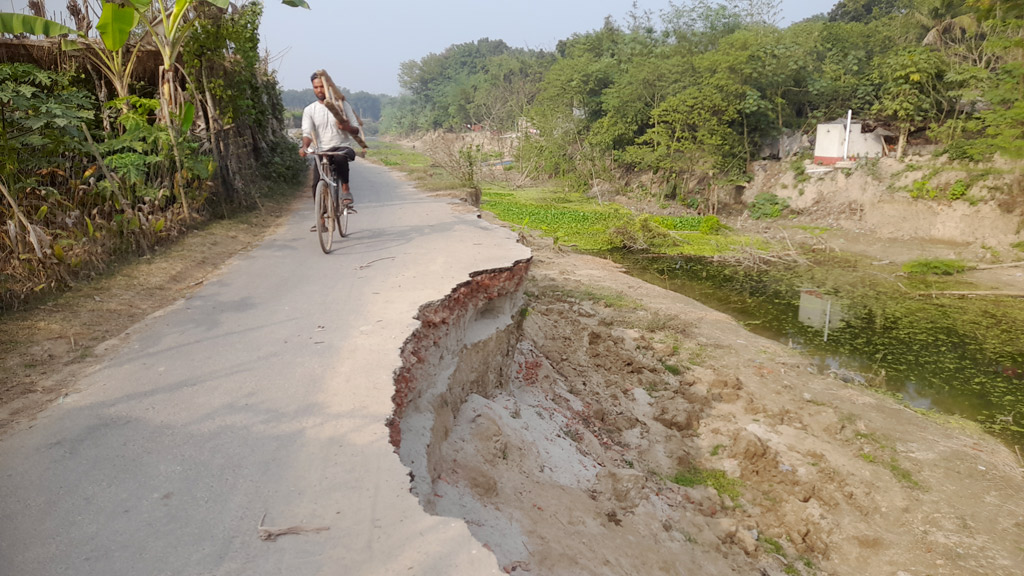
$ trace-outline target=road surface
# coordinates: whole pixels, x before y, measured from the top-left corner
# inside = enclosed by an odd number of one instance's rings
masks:
[[[133,327],[118,346],[60,402],[0,440],[0,576],[99,575],[474,575],[499,573],[494,556],[473,539],[462,520],[428,516],[409,492],[408,472],[389,445],[385,420],[391,412],[392,378],[403,342],[416,326],[414,315],[421,304],[444,297],[472,271],[507,266],[529,254],[510,234],[468,214],[453,211],[449,200],[428,198],[379,167],[357,161],[352,175],[359,213],[351,218],[352,236],[336,242],[333,254],[323,255],[309,229],[312,205],[303,204],[256,250],[237,256],[193,295]],[[265,514],[264,527],[330,528],[262,541],[257,529]]]

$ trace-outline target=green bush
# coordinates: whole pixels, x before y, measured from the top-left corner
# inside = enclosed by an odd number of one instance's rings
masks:
[[[796,184],[803,183],[809,180],[810,176],[806,171],[805,159],[801,156],[791,160],[789,166],[794,172]]]
[[[992,155],[992,150],[982,142],[972,139],[962,138],[952,142],[943,148],[941,152],[947,155],[950,160],[956,160],[972,162],[981,162],[989,159]]]
[[[954,201],[964,197],[969,190],[968,184],[962,180],[957,180],[948,192],[948,198]]]
[[[652,216],[651,220],[656,224],[667,230],[676,231],[696,232],[699,231],[703,223],[704,218],[700,216],[684,216],[678,217]]]
[[[937,191],[931,187],[929,180],[925,179],[914,181],[909,195],[913,198],[924,198],[933,199],[937,196]]]
[[[699,233],[707,235],[715,235],[727,229],[725,225],[721,223],[717,216],[709,215],[704,217],[699,229]]]
[[[927,274],[938,275],[953,275],[962,272],[966,270],[966,264],[960,260],[948,259],[919,259],[907,263],[902,266],[902,270],[908,274],[923,275]]]
[[[789,206],[788,201],[772,193],[759,193],[748,207],[748,211],[751,217],[756,220],[765,219],[774,219],[779,217]]]

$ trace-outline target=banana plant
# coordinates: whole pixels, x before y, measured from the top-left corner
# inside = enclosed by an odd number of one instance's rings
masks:
[[[138,43],[126,56],[123,50],[130,37],[131,32],[140,22],[144,24],[150,37],[161,54],[163,62],[160,78],[160,92],[164,122],[169,122],[171,111],[178,111],[173,86],[175,64],[182,47],[196,21],[192,8],[197,2],[205,2],[226,10],[231,0],[120,0],[105,1],[96,28],[106,51],[94,46],[89,55],[112,83],[119,98],[128,96],[128,85],[137,55]],[[14,13],[0,13],[0,33],[39,35],[49,37],[66,35],[86,38],[84,34],[54,21],[30,15]],[[282,4],[309,9],[306,0],[282,0]],[[72,49],[82,46],[73,40],[63,42],[63,48]]]
[[[111,83],[118,98],[126,98],[129,94],[129,85],[133,72],[138,52],[138,43],[127,51],[125,45],[131,31],[138,23],[138,15],[133,9],[109,2],[104,4],[103,11],[96,25],[102,44],[93,39],[88,38],[86,34],[53,21],[30,15],[11,13],[0,13],[0,33],[25,34],[49,37],[63,36],[60,47],[64,50],[84,50],[85,54]]]
[[[191,112],[187,110],[182,115],[176,95],[175,66],[182,47],[197,20],[193,8],[196,3],[202,1],[222,9],[227,9],[231,0],[119,0],[105,2],[96,28],[106,50],[104,55],[97,49],[93,59],[113,83],[119,96],[127,96],[128,85],[138,48],[138,43],[125,61],[123,50],[133,29],[141,22],[147,29],[147,33],[161,54],[163,62],[159,74],[159,91],[161,106],[161,119],[168,128],[179,175],[181,171],[181,161],[177,141],[182,123],[173,122],[173,118],[191,117]],[[46,19],[22,14],[0,13],[0,33],[41,35],[50,37],[63,35],[85,37],[83,33]],[[186,217],[190,214],[186,197],[181,189],[179,177],[175,177],[174,187],[177,196],[181,199]],[[282,0],[283,4],[293,7],[310,8],[304,0]],[[65,48],[73,48],[79,45],[72,41],[64,42]]]

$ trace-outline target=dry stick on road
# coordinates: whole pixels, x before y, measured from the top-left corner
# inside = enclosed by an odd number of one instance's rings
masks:
[[[396,257],[383,257],[368,262],[357,267],[357,270],[361,270],[370,267],[374,263],[385,260],[394,260]]]
[[[282,535],[310,533],[311,532],[322,532],[331,529],[326,526],[313,527],[298,525],[282,528],[274,528],[266,527],[262,524],[267,514],[264,513],[258,526],[258,530],[259,538],[264,541],[276,541],[277,538]]]

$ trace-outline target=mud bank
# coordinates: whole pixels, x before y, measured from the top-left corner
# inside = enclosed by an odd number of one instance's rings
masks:
[[[397,373],[392,439],[411,474],[411,489],[429,513],[463,519],[475,537],[495,553],[504,572],[555,575],[600,574],[752,574],[1017,575],[1024,550],[1024,510],[1018,498],[1024,489],[1020,463],[1010,450],[961,422],[918,414],[877,393],[811,372],[809,362],[790,349],[747,332],[732,319],[688,299],[624,275],[613,263],[539,246],[531,262],[481,274],[421,311],[422,327],[405,343],[403,368]]]
[[[505,269],[480,271],[454,289],[445,299],[423,305],[417,317],[421,326],[406,340],[402,350],[403,364],[395,377],[394,412],[388,422],[390,440],[409,469],[413,489],[427,511],[434,512],[431,487],[440,477],[440,450],[453,428],[455,416],[470,394],[491,395],[508,385],[512,354],[520,336],[516,316],[522,305],[523,290],[531,261],[525,259]]]

